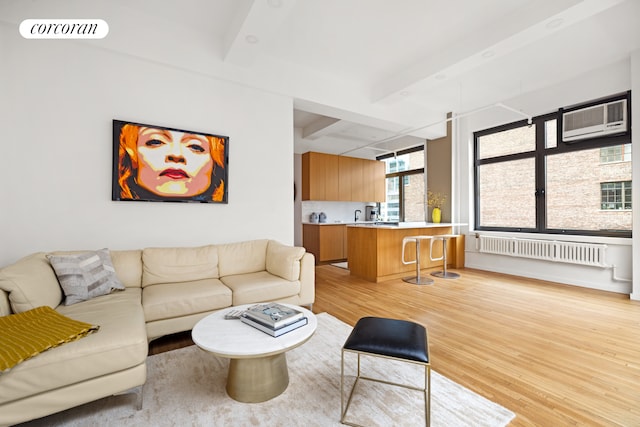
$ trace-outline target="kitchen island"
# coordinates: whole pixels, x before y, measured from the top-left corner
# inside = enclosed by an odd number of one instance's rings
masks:
[[[402,263],[402,242],[404,237],[420,235],[437,235],[452,234],[453,227],[461,224],[439,223],[423,223],[377,224],[347,225],[347,254],[349,270],[351,274],[370,281],[375,282],[415,275],[415,264],[406,265]],[[447,257],[448,267],[457,268],[464,268],[464,234],[450,240],[447,245]],[[442,261],[431,261],[429,255],[429,245],[425,243],[421,248],[421,269],[428,269],[442,266]],[[442,242],[438,241],[433,244],[433,257],[438,258],[442,256]],[[415,260],[415,245],[408,244],[406,250],[406,260]]]

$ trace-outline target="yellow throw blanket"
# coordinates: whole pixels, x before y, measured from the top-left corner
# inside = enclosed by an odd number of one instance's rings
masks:
[[[60,314],[48,306],[43,306],[21,313],[0,317],[0,372],[6,371],[27,359],[56,346],[79,339],[97,330],[100,327],[71,319]]]

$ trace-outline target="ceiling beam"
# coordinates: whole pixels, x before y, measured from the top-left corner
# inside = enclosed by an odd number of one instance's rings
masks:
[[[321,117],[304,127],[302,131],[302,137],[310,140],[314,140],[327,135],[335,132],[341,128],[344,124],[340,119],[328,117]]]
[[[472,36],[455,42],[436,55],[430,54],[412,66],[401,70],[391,77],[380,81],[373,88],[373,102],[391,103],[405,99],[415,91],[433,87],[445,80],[449,80],[491,61],[513,52],[566,27],[595,15],[626,0],[558,0],[553,2],[533,2],[509,16],[500,19],[500,25],[496,25]]]

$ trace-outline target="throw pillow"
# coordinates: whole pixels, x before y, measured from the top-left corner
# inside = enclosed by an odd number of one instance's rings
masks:
[[[108,294],[115,290],[124,290],[125,286],[118,279],[107,248],[100,250],[71,255],[47,255],[65,295],[64,305],[70,305],[99,296]]]

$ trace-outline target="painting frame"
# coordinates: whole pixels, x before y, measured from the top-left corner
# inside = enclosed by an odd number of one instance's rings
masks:
[[[112,124],[112,201],[174,202],[228,204],[229,136],[212,133],[192,131],[165,126],[113,119]]]

